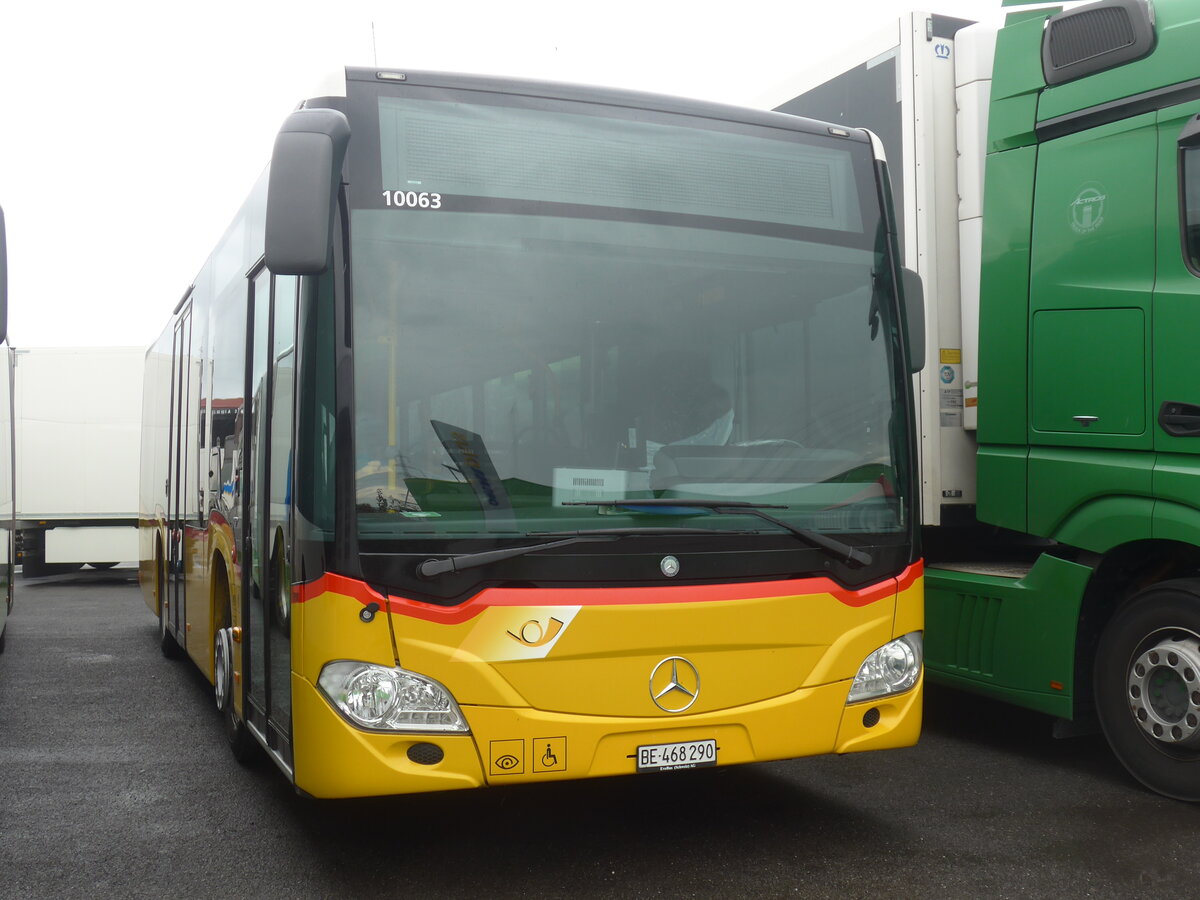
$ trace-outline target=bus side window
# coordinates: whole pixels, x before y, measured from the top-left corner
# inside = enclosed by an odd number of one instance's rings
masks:
[[[305,399],[295,411],[301,421],[299,433],[310,436],[308,442],[296,448],[296,476],[293,480],[297,493],[295,499],[300,514],[298,522],[312,524],[321,539],[332,532],[334,525],[334,478],[336,427],[335,364],[332,278],[327,274],[318,278],[303,278],[300,291],[300,328],[304,336],[301,343],[307,348],[305,358],[300,361],[298,394]]]

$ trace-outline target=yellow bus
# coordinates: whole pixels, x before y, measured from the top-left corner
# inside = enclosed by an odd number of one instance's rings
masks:
[[[210,680],[235,755],[266,751],[299,791],[318,797],[366,796],[673,770],[912,745],[919,735],[922,691],[922,569],[916,538],[912,372],[924,349],[920,285],[900,267],[882,147],[869,133],[777,114],[612,90],[417,72],[348,69],[284,121],[269,166],[146,355],[139,577],[167,656],[189,656]]]

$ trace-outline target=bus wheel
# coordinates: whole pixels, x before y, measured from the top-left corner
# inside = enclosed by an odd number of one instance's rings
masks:
[[[1132,598],[1115,614],[1102,635],[1095,658],[1095,700],[1102,728],[1116,756],[1132,775],[1150,789],[1177,800],[1200,801],[1200,579],[1182,579],[1155,585]]]
[[[214,692],[217,708],[222,714],[225,734],[234,757],[242,763],[253,758],[257,751],[257,744],[244,722],[237,714],[234,698],[235,684],[233,654],[233,629],[227,626],[218,630],[214,642]]]

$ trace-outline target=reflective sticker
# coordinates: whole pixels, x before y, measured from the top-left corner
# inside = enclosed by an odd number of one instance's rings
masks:
[[[939,423],[942,428],[963,427],[964,394],[962,376],[961,350],[957,348],[941,348],[939,357],[941,364],[938,374],[940,385],[938,390],[939,398]]]

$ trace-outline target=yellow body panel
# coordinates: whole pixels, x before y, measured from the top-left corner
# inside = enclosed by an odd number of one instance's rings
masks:
[[[343,659],[357,660],[391,666],[396,660],[387,617],[381,613],[366,623],[359,617],[365,607],[359,600],[335,593],[326,593],[316,600],[293,605],[292,624],[292,668],[294,676],[315,684],[326,662]]]
[[[222,605],[227,599],[230,605],[230,623],[241,623],[240,573],[232,561],[236,559],[232,529],[225,523],[211,523],[207,529],[190,533],[184,543],[186,550],[182,557],[186,599],[184,632],[178,642],[210,682],[214,681],[214,639],[223,611]],[[162,523],[141,521],[139,528],[143,556],[139,562],[138,577],[143,597],[148,607],[156,616],[160,615],[158,589],[160,575],[166,587],[166,575],[159,569],[165,566],[162,556],[162,547],[166,542],[165,527]],[[215,571],[219,566],[226,573],[228,596],[217,597]],[[235,665],[240,672],[241,647],[235,648]],[[241,709],[240,693],[236,703],[239,713]]]
[[[215,632],[211,582],[208,565],[193,557],[185,557],[186,587],[188,602],[185,607],[186,618],[184,647],[188,654],[210,682],[214,681],[213,645]]]
[[[407,756],[408,748],[427,739],[418,735],[394,735],[365,732],[349,726],[310,682],[293,675],[294,757],[296,787],[315,797],[330,798],[400,794],[477,787],[485,784],[475,742],[470,735],[438,736],[432,740],[446,753],[443,761],[436,766],[424,766],[410,761]]]
[[[715,738],[720,765],[909,746],[919,737],[923,680],[902,695],[846,706],[850,683],[865,657],[894,637],[922,629],[922,582],[919,577],[901,590],[855,606],[825,592],[686,603],[582,602],[577,606],[491,605],[459,622],[382,611],[369,623],[360,619],[364,601],[329,589],[295,606],[296,650],[293,679],[296,787],[318,797],[379,795],[509,783],[618,775],[635,773],[638,746]],[[323,663],[335,659],[357,659],[386,664],[395,662],[385,623],[390,626],[400,666],[439,680],[456,697],[471,729],[470,735],[396,735],[361,731],[346,722],[315,685]],[[651,695],[655,666],[672,656],[688,660],[700,674],[698,696],[688,709],[672,713],[657,707]],[[407,750],[417,742],[437,745],[445,757],[431,766],[410,761]],[[530,601],[546,595],[530,589]]]
[[[641,605],[584,606],[572,615],[550,647],[530,648],[514,637],[530,621],[551,625],[557,611],[543,607],[490,607],[466,624],[449,626],[404,616],[392,617],[400,665],[411,670],[432,675],[448,687],[461,704],[524,705],[547,711],[610,716],[665,716],[653,703],[647,686],[652,669],[667,656],[684,655],[699,668],[704,685],[692,713],[726,709],[790,693],[804,686],[853,678],[864,657],[893,637],[894,601],[884,600],[856,610],[825,594],[715,602]],[[569,615],[558,610],[559,622]]]

